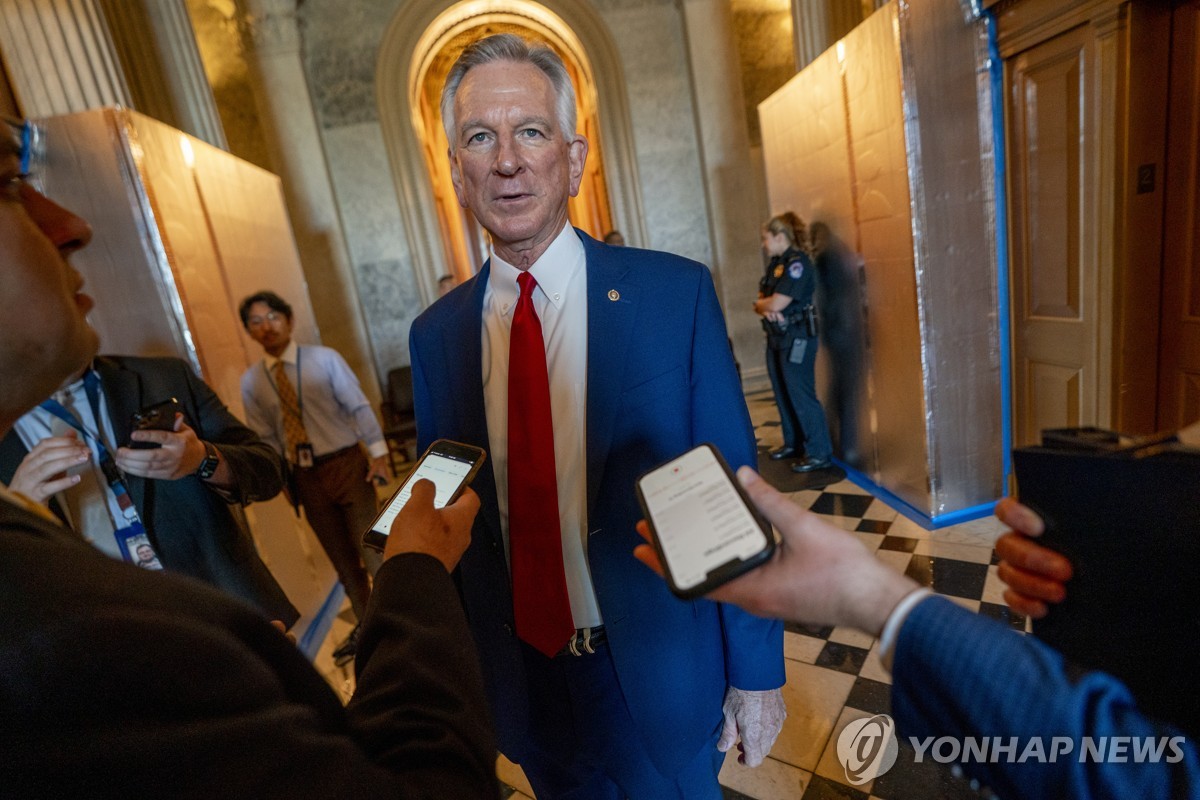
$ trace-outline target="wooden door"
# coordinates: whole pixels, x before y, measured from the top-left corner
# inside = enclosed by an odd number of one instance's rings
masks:
[[[1159,370],[1160,381],[1157,426],[1161,430],[1178,428],[1200,419],[1200,213],[1200,48],[1196,45],[1200,32],[1200,2],[1193,0],[1177,6],[1173,13],[1167,149],[1163,280]]]
[[[1100,347],[1106,321],[1100,311],[1102,272],[1097,193],[1105,191],[1099,173],[1098,145],[1099,95],[1096,40],[1091,26],[1082,25],[1033,46],[1006,61],[1007,79],[1012,314],[1013,326],[1014,445],[1037,443],[1041,429],[1105,423],[1103,389],[1110,371]]]

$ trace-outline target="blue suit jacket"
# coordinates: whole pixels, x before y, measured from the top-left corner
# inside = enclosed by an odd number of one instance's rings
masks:
[[[651,757],[666,775],[677,774],[718,729],[726,686],[757,691],[783,685],[782,624],[753,617],[735,608],[705,601],[683,602],[670,594],[663,581],[633,558],[639,512],[633,484],[642,472],[703,442],[715,443],[733,467],[756,463],[755,441],[711,277],[705,266],[673,255],[604,245],[579,232],[586,251],[588,319],[587,422],[588,559],[620,685]],[[414,322],[410,342],[420,448],[444,437],[488,448],[481,365],[482,306],[490,264],[482,272],[428,309]],[[514,633],[510,584],[497,505],[495,479],[488,462],[473,484],[482,501],[472,544],[460,563],[461,589],[471,629],[479,647],[502,752],[520,762],[529,722],[529,703],[520,649]]]
[[[1016,756],[1020,756],[1032,737],[1040,737],[1048,757],[1052,748],[1051,737],[1069,737],[1074,748],[1051,763],[1031,758],[1022,763],[976,763],[973,759],[962,765],[965,771],[1005,797],[1053,800],[1104,798],[1200,798],[1200,761],[1193,741],[1178,730],[1152,720],[1140,713],[1129,690],[1117,679],[1101,672],[1073,673],[1061,655],[1043,643],[967,611],[940,597],[920,602],[903,622],[896,646],[892,706],[901,736],[932,737],[1017,737]],[[1080,759],[1084,737],[1127,737],[1124,762],[1097,763],[1091,758]],[[1135,759],[1135,748],[1152,741],[1162,754],[1160,760]]]

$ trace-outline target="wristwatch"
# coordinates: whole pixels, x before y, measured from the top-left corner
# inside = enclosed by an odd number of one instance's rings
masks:
[[[200,463],[195,472],[196,475],[203,480],[208,480],[213,476],[220,463],[220,459],[218,451],[212,443],[205,441],[203,443],[206,450],[206,456]]]

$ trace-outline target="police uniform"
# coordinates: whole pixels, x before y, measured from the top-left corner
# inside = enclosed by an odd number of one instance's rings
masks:
[[[813,299],[816,286],[815,271],[808,256],[798,249],[791,249],[771,259],[759,288],[762,295],[785,294],[793,299],[781,312],[785,319],[785,323],[776,323],[764,318],[762,324],[767,334],[766,358],[768,371],[780,414],[784,445],[799,452],[802,445],[809,462],[828,462],[833,452],[824,412],[815,392],[815,360],[817,351],[816,322]]]

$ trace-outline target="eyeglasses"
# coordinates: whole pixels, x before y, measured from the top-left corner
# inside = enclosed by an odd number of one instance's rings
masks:
[[[272,311],[263,316],[252,316],[248,318],[246,324],[248,328],[258,328],[269,323],[273,324],[282,320],[287,319],[285,315],[279,312]]]
[[[24,175],[33,172],[34,161],[38,159],[42,152],[42,130],[32,122],[3,115],[2,119],[18,147],[18,154],[20,161],[20,170]]]

